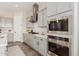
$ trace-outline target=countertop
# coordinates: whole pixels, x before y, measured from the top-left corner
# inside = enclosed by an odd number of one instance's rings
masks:
[[[34,34],[26,32],[23,33],[28,34],[30,34],[34,36],[37,36],[42,38],[46,38],[47,40],[47,35],[43,34],[45,35],[41,34]]]

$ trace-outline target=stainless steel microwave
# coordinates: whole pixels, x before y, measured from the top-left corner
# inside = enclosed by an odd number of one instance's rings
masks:
[[[72,32],[72,16],[67,16],[59,18],[53,20],[52,18],[51,22],[50,20],[48,26],[48,31],[51,32],[60,33],[67,34],[71,34]]]

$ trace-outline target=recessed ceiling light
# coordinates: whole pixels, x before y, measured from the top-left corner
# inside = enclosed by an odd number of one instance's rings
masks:
[[[15,7],[19,7],[19,5],[15,5]]]

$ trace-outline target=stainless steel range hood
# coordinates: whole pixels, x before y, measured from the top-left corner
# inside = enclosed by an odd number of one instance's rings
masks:
[[[35,3],[33,6],[33,16],[31,16],[30,22],[34,23],[38,21],[38,6],[39,8],[38,4]]]

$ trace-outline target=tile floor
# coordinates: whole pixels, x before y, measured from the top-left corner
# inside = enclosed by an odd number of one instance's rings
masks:
[[[32,48],[25,44],[20,42],[12,42],[8,44],[8,48],[9,54],[8,53],[9,56],[12,55],[11,53],[13,53],[13,57],[14,56],[25,56],[23,55],[28,56],[42,56],[34,50]],[[18,51],[19,53],[17,53]],[[17,51],[15,51],[15,50],[16,50]],[[19,51],[20,51],[21,52],[19,52]],[[14,51],[14,52],[13,52],[13,51]]]
[[[8,52],[8,54],[6,55],[11,56],[25,56],[24,52],[23,52],[19,46],[11,46],[13,47],[9,47]]]

